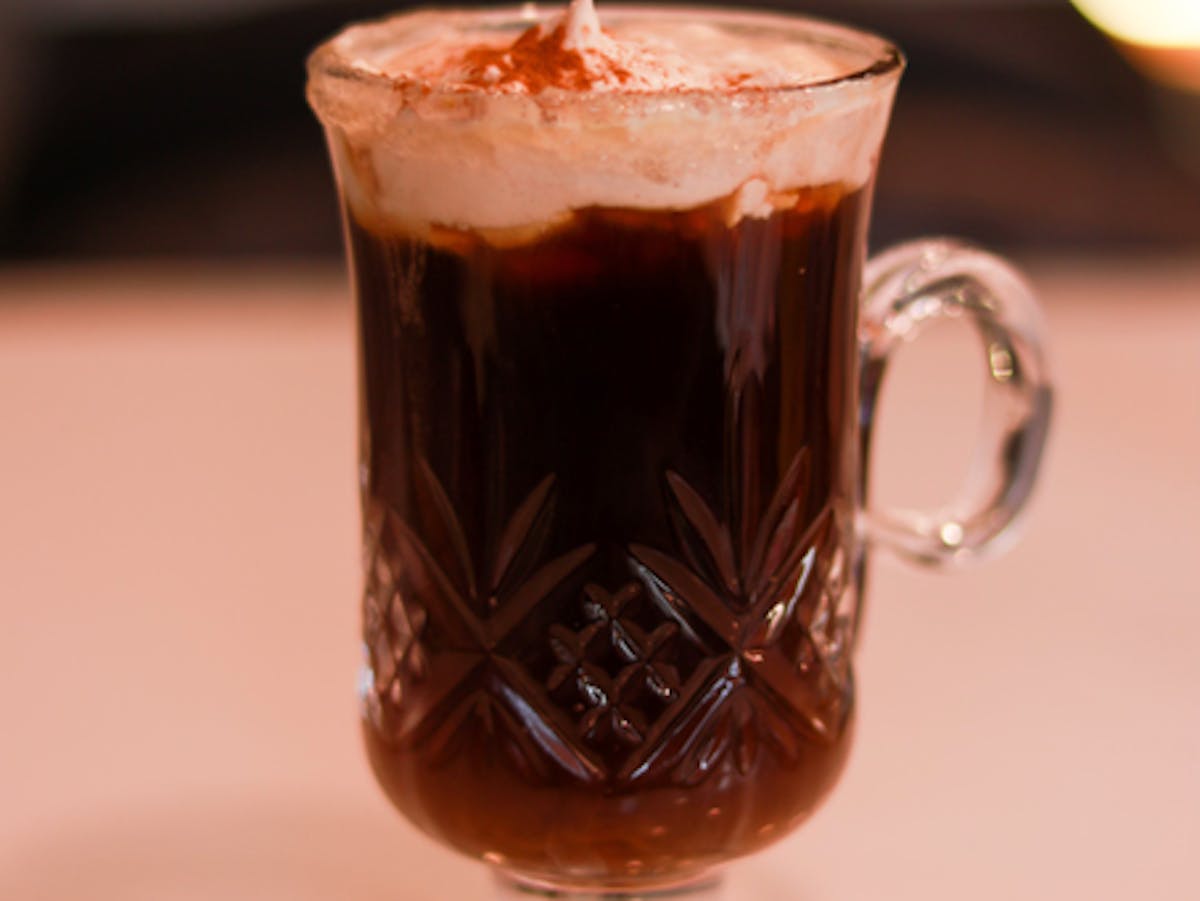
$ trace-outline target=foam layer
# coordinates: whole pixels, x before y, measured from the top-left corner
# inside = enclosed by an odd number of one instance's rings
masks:
[[[872,176],[899,68],[898,55],[885,41],[830,26],[769,15],[606,8],[601,31],[589,2],[578,2],[566,20],[508,13],[414,13],[348,29],[323,46],[310,59],[309,98],[328,129],[335,165],[356,216],[422,234],[435,225],[517,237],[536,233],[568,218],[572,210],[595,206],[685,210],[727,198],[730,221],[769,214],[799,188],[840,182],[857,188]]]
[[[430,85],[441,90],[484,90],[501,93],[535,94],[554,89],[599,92],[642,93],[685,90],[726,91],[753,85],[766,88],[835,78],[848,70],[847,62],[829,52],[759,34],[731,40],[730,35],[710,25],[619,20],[610,32],[602,29],[591,0],[573,0],[563,18],[529,25],[515,41],[507,34],[491,35],[465,47],[461,33],[454,28],[432,33],[409,46],[360,61],[385,77]]]

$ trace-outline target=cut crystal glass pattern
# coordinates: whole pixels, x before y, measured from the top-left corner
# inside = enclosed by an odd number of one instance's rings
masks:
[[[514,510],[502,529],[490,561],[471,560],[462,526],[432,468],[420,465],[424,516],[421,536],[411,524],[378,504],[368,508],[364,633],[370,670],[365,707],[374,728],[394,742],[419,744],[436,760],[450,761],[461,749],[483,741],[498,748],[525,778],[538,782],[562,777],[619,787],[647,781],[694,785],[724,768],[749,775],[766,748],[783,762],[795,762],[805,742],[836,740],[851,700],[846,641],[852,624],[842,611],[847,560],[831,504],[803,523],[799,514],[807,490],[808,468],[803,452],[790,463],[760,521],[742,530],[746,553],[736,555],[729,531],[698,492],[674,471],[665,476],[678,545],[669,551],[635,543],[625,550],[630,579],[613,587],[582,579],[598,548],[587,544],[543,562],[555,491],[554,476],[545,477]],[[561,592],[571,584],[582,586],[572,600]],[[545,616],[552,597],[555,615]]]

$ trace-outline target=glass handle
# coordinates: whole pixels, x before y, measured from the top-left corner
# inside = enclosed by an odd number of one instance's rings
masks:
[[[863,515],[866,539],[922,563],[936,565],[963,563],[1005,549],[1014,533],[1011,527],[1023,509],[1033,488],[1047,434],[1053,397],[1041,340],[1043,332],[1041,314],[1029,287],[1011,266],[992,255],[951,240],[929,240],[900,245],[867,263],[860,335],[863,359],[861,402],[863,472],[862,496],[866,498],[867,460],[874,412],[891,352],[900,343],[914,339],[928,324],[946,318],[968,317],[982,339],[986,374],[983,427],[965,485],[951,504],[938,511],[874,510],[868,505]]]

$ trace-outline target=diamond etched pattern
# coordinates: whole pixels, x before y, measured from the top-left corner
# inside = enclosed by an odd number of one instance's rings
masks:
[[[377,504],[368,508],[365,518],[364,565],[363,633],[367,660],[367,673],[361,699],[368,717],[378,726],[382,723],[384,701],[394,706],[401,702],[406,680],[422,680],[427,673],[428,661],[420,640],[428,618],[424,607],[414,600],[405,601],[402,597],[386,551],[381,544],[383,511]]]
[[[503,648],[531,612],[595,551],[589,544],[542,563],[539,558],[553,508],[554,477],[546,476],[515,509],[504,526],[491,561],[473,561],[470,556],[464,530],[433,469],[420,460],[418,489],[422,511],[428,511],[421,535],[395,511],[378,506],[366,515],[367,574],[364,604],[364,634],[371,675],[365,707],[377,731],[395,741],[421,743],[435,758],[450,759],[476,729],[495,739],[517,767],[530,778],[542,778],[551,759],[579,778],[596,779],[599,773],[596,763],[572,747],[572,738],[558,724],[536,717],[525,700],[536,687]],[[437,653],[427,652],[420,640],[436,641]],[[385,548],[392,551],[396,563],[390,563]]]
[[[490,561],[471,561],[461,525],[433,471],[423,464],[425,507],[437,515],[424,524],[425,538],[392,511],[368,510],[364,633],[371,669],[364,705],[376,729],[394,740],[421,744],[435,759],[448,760],[483,734],[530,780],[542,781],[557,769],[585,782],[628,786],[646,780],[695,785],[725,767],[749,775],[766,746],[782,760],[795,762],[805,742],[835,740],[850,701],[846,638],[852,625],[840,611],[847,564],[830,504],[805,524],[798,521],[809,472],[803,452],[792,461],[759,522],[745,531],[749,553],[736,556],[730,534],[699,493],[674,471],[665,477],[682,555],[635,543],[626,550],[630,579],[614,589],[586,581],[576,602],[577,614],[542,627],[541,652],[527,651],[534,610],[596,554],[590,544],[540,563],[553,505],[554,479],[546,476],[511,514]]]
[[[727,763],[743,775],[751,773],[765,744],[782,760],[794,762],[805,742],[835,741],[848,708],[850,685],[828,658],[833,641],[816,642],[810,632],[814,610],[835,608],[842,585],[830,582],[831,562],[840,559],[840,543],[832,507],[827,505],[806,524],[799,523],[799,510],[807,492],[808,462],[802,452],[791,462],[761,520],[745,531],[750,552],[738,559],[730,533],[697,492],[676,473],[667,473],[668,488],[677,516],[679,543],[688,562],[658,549],[636,544],[629,549],[646,589],[658,608],[675,615],[681,633],[690,637],[703,654],[703,662],[681,690],[655,747],[625,771],[630,780],[669,772],[673,782],[690,785],[705,780]],[[838,632],[849,624],[827,614],[829,632]]]
[[[578,721],[578,735],[601,749],[616,742],[634,749],[646,740],[650,726],[680,694],[680,676],[678,667],[680,630],[678,624],[646,609],[644,586],[632,580],[613,593],[594,583],[585,585],[582,609],[587,624],[577,633],[560,624],[551,625],[548,640],[556,662],[545,681],[549,697]],[[653,629],[643,626],[648,620]]]

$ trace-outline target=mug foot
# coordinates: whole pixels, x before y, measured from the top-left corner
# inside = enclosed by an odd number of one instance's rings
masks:
[[[670,901],[719,901],[723,896],[722,874],[709,872],[674,883],[647,888],[630,885],[565,886],[559,883],[498,870],[495,874],[500,888],[498,897],[510,901],[522,899],[561,899],[565,901]]]

